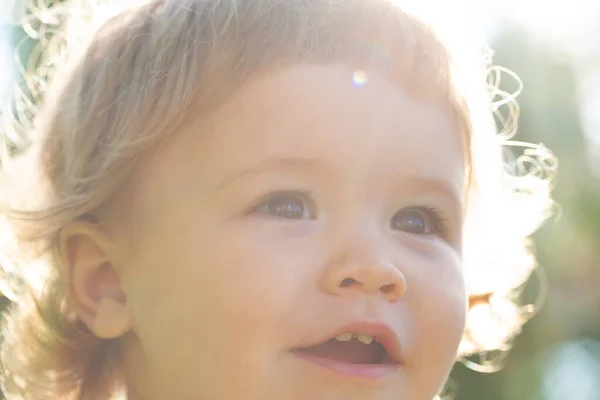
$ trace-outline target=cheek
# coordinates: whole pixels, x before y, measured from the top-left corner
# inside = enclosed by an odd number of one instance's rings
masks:
[[[308,249],[309,241],[299,236],[291,238],[289,234],[272,226],[251,220],[247,221],[219,224],[207,234],[204,229],[195,236],[202,245],[191,243],[188,246],[195,254],[184,262],[195,262],[207,291],[216,307],[222,307],[224,318],[232,317],[240,321],[247,321],[252,326],[256,325],[256,321],[264,321],[263,327],[267,328],[282,315],[289,313],[295,298],[302,292],[310,280],[311,264],[307,257],[311,253],[302,249]]]
[[[161,344],[160,337],[169,332],[171,347],[174,341],[183,347],[182,353],[203,353],[209,359],[206,348],[220,362],[227,360],[241,362],[245,355],[247,359],[259,359],[276,355],[280,342],[282,352],[285,346],[281,341],[280,329],[310,280],[310,262],[305,259],[311,252],[303,250],[303,239],[290,240],[289,236],[271,227],[265,228],[251,221],[247,223],[204,222],[180,228],[176,235],[165,232],[160,241],[160,252],[155,251],[145,258],[149,261],[148,280],[153,283],[143,288],[144,294],[138,302],[138,313],[145,323],[143,330],[156,346],[161,346],[166,354],[173,353],[173,348]]]
[[[306,250],[307,240],[281,231],[273,226],[253,223],[232,223],[203,220],[167,228],[150,241],[144,243],[144,254],[140,258],[136,276],[131,276],[128,289],[134,311],[135,333],[138,340],[142,359],[147,360],[145,374],[153,387],[148,387],[149,391],[172,387],[178,387],[179,398],[217,398],[227,388],[237,393],[233,398],[239,398],[239,393],[250,393],[256,390],[256,385],[271,380],[279,371],[273,369],[276,359],[290,349],[284,330],[294,319],[294,308],[312,280],[310,262],[313,252]],[[236,382],[235,387],[230,387],[229,382]]]
[[[462,269],[458,258],[447,256],[428,261],[426,267],[420,268],[413,281],[414,285],[408,289],[413,293],[409,296],[410,304],[414,304],[414,317],[416,321],[410,340],[415,351],[413,355],[417,370],[424,376],[444,376],[449,372],[456,359],[456,353],[465,329],[467,298]]]

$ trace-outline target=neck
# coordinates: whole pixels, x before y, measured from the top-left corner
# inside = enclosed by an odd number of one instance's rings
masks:
[[[146,368],[142,355],[143,353],[135,337],[123,338],[124,347],[123,374],[124,378],[123,382],[124,388],[122,395],[118,400],[152,400],[152,398],[141,394],[144,393],[153,393],[153,391],[143,390],[146,389],[142,383],[147,382],[151,380],[144,379]]]

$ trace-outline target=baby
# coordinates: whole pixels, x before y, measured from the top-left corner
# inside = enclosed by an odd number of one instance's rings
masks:
[[[74,58],[47,94],[32,135],[36,140],[22,163],[35,172],[24,181],[31,190],[10,193],[14,202],[5,214],[18,241],[27,289],[20,294],[6,316],[1,361],[7,399],[252,400],[430,400],[440,393],[455,362],[468,354],[502,348],[524,321],[517,307],[504,308],[493,338],[478,336],[469,311],[485,309],[526,279],[534,266],[525,239],[542,220],[550,199],[542,180],[529,176],[537,200],[523,220],[519,210],[506,214],[525,191],[517,191],[502,163],[500,138],[492,130],[490,105],[479,97],[479,106],[472,106],[448,51],[429,28],[387,0],[153,0],[149,4],[115,15],[98,30],[82,57]],[[478,286],[481,277],[493,278]]]

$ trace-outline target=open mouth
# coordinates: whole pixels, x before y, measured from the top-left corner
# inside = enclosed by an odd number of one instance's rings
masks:
[[[394,372],[400,366],[399,355],[399,348],[396,340],[390,332],[384,329],[381,334],[356,333],[352,331],[338,334],[315,345],[293,349],[293,353],[313,365],[323,368],[340,376],[370,381],[382,379]]]
[[[295,352],[306,355],[345,364],[361,364],[365,365],[382,364],[397,364],[388,353],[384,345],[382,344],[372,336],[362,334],[350,333],[343,333],[323,343],[308,347],[295,349]]]

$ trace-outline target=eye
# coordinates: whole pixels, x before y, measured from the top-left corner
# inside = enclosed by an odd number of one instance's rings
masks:
[[[278,218],[291,219],[315,219],[314,213],[310,209],[309,205],[310,201],[307,194],[303,193],[295,193],[280,193],[272,195],[267,198],[256,208],[256,212],[267,214]]]
[[[391,229],[398,230],[408,233],[418,235],[433,235],[446,236],[446,228],[444,225],[444,220],[439,211],[432,208],[418,207],[413,207],[398,211],[392,218],[390,222]]]

